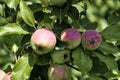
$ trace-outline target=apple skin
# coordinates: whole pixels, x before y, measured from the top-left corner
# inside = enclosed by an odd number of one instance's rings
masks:
[[[65,29],[61,34],[61,41],[65,42],[67,45],[68,50],[69,49],[73,49],[79,46],[81,41],[81,36],[80,32],[73,28],[67,28],[69,29]]]
[[[0,80],[4,80],[3,79],[6,74],[3,70],[0,70]]]
[[[86,30],[86,31],[82,33],[82,45],[84,49],[90,50],[94,50],[98,48],[102,41],[102,37],[101,36],[97,31],[93,30]]]
[[[36,53],[40,55],[49,53],[49,52],[53,50],[55,46],[57,41],[56,42],[56,37],[52,30],[46,29],[47,28],[42,28],[37,30],[32,34],[31,39],[31,44],[33,49]]]
[[[71,70],[69,66],[68,68],[68,66],[64,64],[65,65],[54,64],[52,65],[48,68],[48,79],[51,80],[71,80]]]
[[[12,72],[11,74],[10,72],[6,74],[4,78],[4,80],[12,80]]]
[[[70,55],[71,51],[66,49],[67,50],[53,50],[51,53],[51,57],[53,62],[59,64],[67,63],[71,61],[71,56]]]

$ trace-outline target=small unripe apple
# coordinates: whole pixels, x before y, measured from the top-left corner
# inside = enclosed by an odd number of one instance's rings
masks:
[[[50,66],[48,70],[48,79],[51,80],[71,80],[71,69],[66,65],[62,65],[54,64]]]
[[[33,49],[36,53],[42,55],[40,54],[44,54],[48,53],[53,50],[56,44],[56,37],[52,30],[46,29],[47,28],[42,28],[37,30],[33,33],[33,34],[31,38],[31,44]]]
[[[102,37],[101,36],[97,31],[93,30],[86,30],[82,35],[82,45],[85,49],[90,50],[94,50],[98,48],[102,40]]]
[[[60,64],[70,62],[71,60],[70,53],[72,52],[69,50],[55,50],[51,52],[51,57],[53,62],[56,63]]]
[[[0,70],[0,80],[4,80],[3,79],[6,74],[3,70]]]
[[[65,29],[61,34],[61,41],[65,42],[67,45],[68,50],[69,49],[73,49],[80,45],[81,40],[81,36],[80,32],[75,29],[71,28],[67,28],[69,29]]]
[[[4,78],[3,80],[12,80],[12,73],[7,73]]]
[[[53,5],[62,6],[64,4],[66,4],[64,3],[68,1],[66,0],[49,0],[50,4]]]

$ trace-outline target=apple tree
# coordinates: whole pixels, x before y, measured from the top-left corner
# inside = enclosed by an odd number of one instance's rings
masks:
[[[0,71],[1,69],[0,75],[0,79],[7,80],[119,80],[120,78],[120,0],[0,0]]]

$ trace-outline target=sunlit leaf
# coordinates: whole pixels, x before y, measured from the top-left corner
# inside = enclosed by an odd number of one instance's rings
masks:
[[[32,58],[30,54],[26,54],[22,56],[15,65],[12,72],[12,80],[25,80],[29,78],[30,76],[31,70],[33,69],[35,61],[33,57]]]
[[[1,26],[0,29],[0,36],[2,36],[12,34],[28,34],[28,32],[23,29],[20,24],[14,23],[9,23],[4,26]]]
[[[80,2],[76,4],[71,5],[74,7],[78,10],[79,13],[82,13],[80,12],[84,11],[84,4],[81,2]]]
[[[1,0],[4,1],[10,9],[11,8],[12,8],[16,10],[17,7],[20,1],[21,0]]]
[[[32,10],[27,6],[25,2],[21,0],[20,5],[20,10],[21,16],[25,22],[29,25],[34,27],[35,25],[35,20]]]

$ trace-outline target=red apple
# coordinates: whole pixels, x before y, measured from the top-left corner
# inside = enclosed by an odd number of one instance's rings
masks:
[[[81,40],[81,36],[80,32],[75,29],[71,28],[67,28],[69,29],[65,29],[61,34],[61,41],[65,42],[67,45],[68,50],[69,49],[73,49],[80,45]]]
[[[101,36],[97,31],[93,30],[86,30],[82,35],[82,45],[85,49],[90,50],[94,50],[98,48],[102,40],[102,37]]]
[[[56,37],[52,30],[46,29],[47,28],[42,28],[37,30],[36,30],[31,37],[31,41],[32,47],[33,49],[36,53],[42,55],[40,54],[44,54],[48,53],[53,50],[56,44]]]
[[[70,67],[66,66],[68,65],[62,65],[54,64],[50,66],[48,70],[48,76],[49,80],[71,80],[71,71]]]
[[[3,70],[0,70],[0,80],[4,80],[3,79],[6,74]]]

